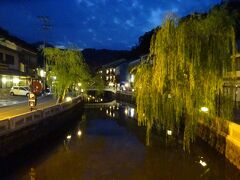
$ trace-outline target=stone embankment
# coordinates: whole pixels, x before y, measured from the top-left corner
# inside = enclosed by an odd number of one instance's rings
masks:
[[[208,122],[208,124],[203,122],[204,121],[199,121],[197,133],[197,135],[211,146],[213,147],[219,152],[224,155],[227,159],[239,169],[240,169],[240,125],[237,124],[229,121],[224,121],[219,119],[215,119],[214,121],[213,119],[210,126]]]
[[[12,117],[5,119],[0,121],[0,156],[5,156],[38,139],[46,135],[64,125],[68,123],[69,119],[74,119],[73,116],[79,114],[83,108],[83,103],[80,97],[75,97],[71,101],[62,103],[49,107],[42,109],[29,112]]]
[[[240,169],[240,125],[237,124],[232,122],[218,119],[215,119],[208,123],[205,122],[201,120],[199,120],[197,132],[197,135],[215,149],[222,154],[233,164],[239,169]],[[117,100],[130,103],[135,104],[135,99],[132,95],[117,93],[116,96]]]

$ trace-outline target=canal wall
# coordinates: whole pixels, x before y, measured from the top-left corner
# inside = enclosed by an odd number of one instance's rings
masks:
[[[80,97],[71,99],[73,101],[61,103],[53,106],[42,109],[29,112],[0,121],[0,157],[4,157],[10,154],[35,141],[40,138],[41,138],[58,129],[65,126],[70,120],[75,119],[74,116],[79,116],[79,112],[81,115],[83,108],[83,103]]]
[[[131,104],[135,104],[136,102],[136,101],[135,97],[131,94],[127,94],[119,92],[117,92],[115,96],[117,101],[131,103]]]
[[[217,119],[211,119],[213,120],[207,122],[202,119],[201,118],[198,122],[197,135],[198,136],[212,147],[216,149],[219,153],[223,154],[227,159],[239,169],[240,169],[240,125],[237,124],[229,121]],[[119,101],[135,104],[135,99],[132,95],[117,93],[115,98]]]
[[[240,125],[237,124],[232,122],[218,119],[215,119],[210,122],[212,123],[207,123],[201,120],[199,122],[197,131],[197,135],[215,149],[222,154],[233,164],[239,169],[240,169]]]

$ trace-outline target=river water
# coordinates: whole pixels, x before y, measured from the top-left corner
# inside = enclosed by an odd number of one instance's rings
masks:
[[[145,146],[145,131],[144,127],[138,127],[135,118],[135,109],[129,106],[115,105],[110,107],[87,108],[82,116],[75,120],[63,131],[58,132],[27,147],[8,158],[0,161],[0,179],[22,179],[51,180],[73,180],[77,179],[82,180],[100,179],[107,180],[124,180],[128,179],[133,180],[155,180],[162,179],[166,180],[170,179],[174,180],[181,179],[187,180],[204,179],[219,180],[223,179],[232,180],[240,180],[240,172],[221,155],[199,139],[192,145],[190,153],[183,151],[181,141],[167,140],[154,132],[151,137],[151,146]]]

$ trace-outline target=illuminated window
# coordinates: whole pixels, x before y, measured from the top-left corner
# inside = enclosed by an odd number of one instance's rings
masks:
[[[134,74],[131,74],[130,78],[130,82],[134,82]]]

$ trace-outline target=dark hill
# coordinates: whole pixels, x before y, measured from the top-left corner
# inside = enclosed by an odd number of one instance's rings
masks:
[[[82,52],[84,57],[86,61],[89,65],[89,66],[93,67],[97,67],[103,65],[103,64],[107,64],[114,61],[121,59],[127,59],[131,58],[131,53],[130,51],[118,50],[111,50],[103,49],[99,50],[93,49],[84,49]]]

